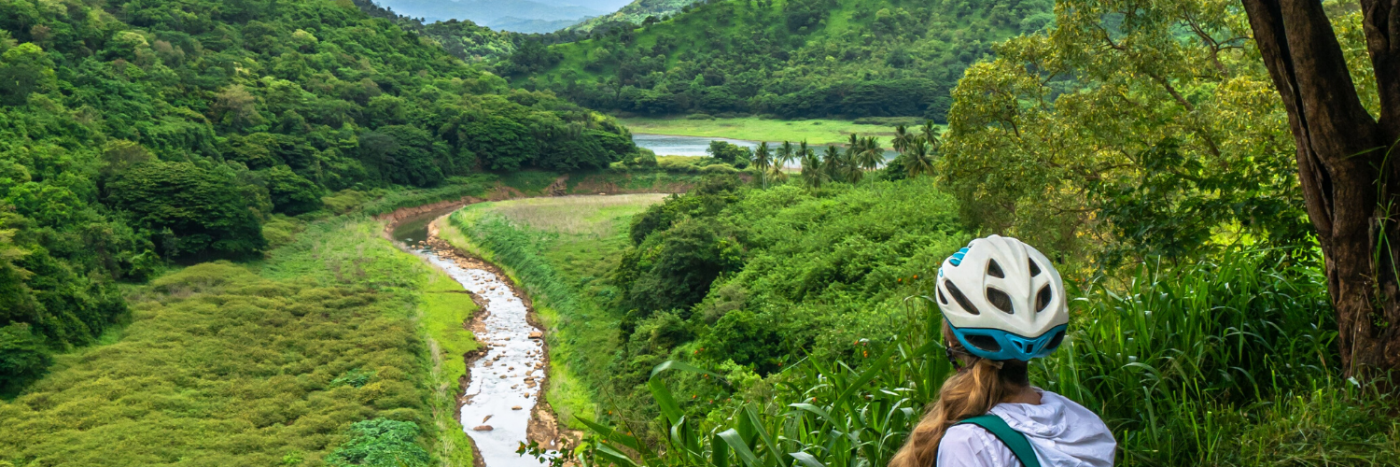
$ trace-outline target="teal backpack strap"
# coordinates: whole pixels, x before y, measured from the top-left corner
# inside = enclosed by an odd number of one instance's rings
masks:
[[[1034,450],[1025,435],[1013,429],[1000,417],[991,413],[966,419],[954,424],[973,424],[984,428],[1007,446],[1024,467],[1040,467],[1039,463]]]

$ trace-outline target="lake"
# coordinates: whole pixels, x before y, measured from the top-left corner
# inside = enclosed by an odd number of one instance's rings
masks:
[[[708,156],[706,151],[711,141],[723,141],[736,145],[753,149],[759,145],[758,141],[753,141],[714,137],[641,134],[633,134],[633,141],[639,147],[652,150],[657,156]],[[898,154],[891,150],[885,150],[886,161],[892,159]],[[800,161],[793,161],[788,168],[800,168]],[[819,145],[815,147],[819,155],[824,148]],[[769,142],[770,148],[776,149],[777,143]]]

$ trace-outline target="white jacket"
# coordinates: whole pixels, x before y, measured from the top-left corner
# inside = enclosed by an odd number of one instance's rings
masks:
[[[1041,395],[1041,403],[1037,405],[1021,403],[1002,403],[993,407],[990,412],[1000,417],[1013,429],[1025,435],[1032,446],[1042,467],[1113,467],[1116,442],[1109,430],[1099,417],[1077,403],[1052,392],[1035,388]],[[1009,448],[988,431],[976,425],[964,424],[951,427],[940,442],[936,467],[1020,467],[1020,463]]]

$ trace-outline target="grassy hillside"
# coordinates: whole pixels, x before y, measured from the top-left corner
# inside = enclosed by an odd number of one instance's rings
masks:
[[[642,24],[650,17],[654,21],[663,20],[671,15],[681,12],[683,8],[701,0],[635,0],[617,11],[609,14],[593,17],[566,28],[566,31],[577,32],[587,34],[599,30],[604,31],[620,27],[630,29],[630,26]]]
[[[926,116],[941,122],[950,104],[947,94],[967,66],[988,53],[993,42],[1044,27],[1052,18],[1050,1],[1034,0],[996,2],[979,0],[816,0],[734,1],[703,2],[668,20],[634,30],[616,30],[587,40],[552,46],[547,53],[514,54],[511,69],[536,71],[512,76],[513,81],[534,89],[550,89],[589,107],[651,115],[699,112],[712,114],[757,113],[788,117]]]

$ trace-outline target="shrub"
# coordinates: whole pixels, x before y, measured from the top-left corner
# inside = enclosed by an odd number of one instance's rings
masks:
[[[332,466],[411,467],[425,466],[429,465],[430,458],[426,450],[414,442],[420,431],[417,425],[412,423],[382,418],[357,422],[350,427],[349,432],[350,439],[330,454],[326,461]]]

